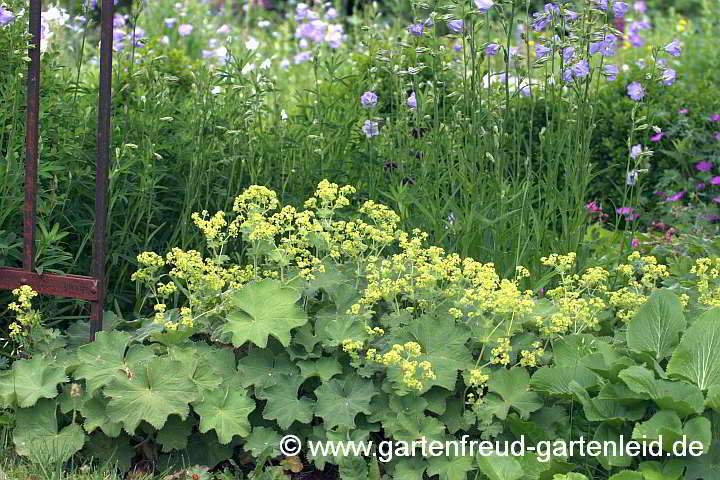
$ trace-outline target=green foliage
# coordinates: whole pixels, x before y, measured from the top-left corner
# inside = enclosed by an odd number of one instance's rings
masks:
[[[457,479],[471,474],[499,480],[583,479],[592,470],[598,478],[664,480],[713,470],[720,391],[714,370],[720,356],[713,343],[720,335],[718,307],[713,308],[717,285],[708,283],[717,264],[703,259],[676,277],[654,259],[634,253],[614,273],[596,268],[570,275],[573,255],[542,260],[561,278],[543,300],[517,288],[519,279],[501,280],[492,266],[454,257],[396,228],[397,219],[388,209],[368,201],[353,221],[360,234],[350,241],[334,232],[347,223],[341,210],[352,190],[323,182],[306,210],[278,219],[272,212],[277,206],[271,191],[253,186],[236,200],[238,216],[224,224],[254,246],[253,269],[239,269],[221,255],[205,260],[177,248],[169,258],[170,278],[189,302],[134,323],[117,321],[115,330],[98,333],[94,343],[65,347],[62,341],[45,354],[18,361],[2,375],[2,401],[17,415],[13,438],[16,452],[41,465],[95,457],[127,471],[135,451],[148,444],[158,465],[199,464],[206,470],[251,454],[256,475],[281,475],[282,470],[337,467],[340,478],[420,478]],[[656,442],[674,458],[637,458],[624,451],[581,457],[573,451],[539,449],[519,457],[495,451],[449,451],[447,456],[412,457],[397,448],[417,441],[522,440],[528,445],[577,440],[581,437],[601,442]],[[394,442],[395,451],[354,455],[349,451],[308,451],[309,442]],[[163,278],[158,257],[148,252],[139,255],[138,283],[154,285]],[[280,439],[294,434],[306,448],[300,460],[282,456]],[[567,325],[565,316],[578,313],[567,305],[595,305],[601,310]],[[675,454],[675,444],[684,438],[701,446],[699,457]],[[230,237],[201,223],[200,228],[222,249]],[[379,264],[372,251],[390,251]],[[301,233],[289,233],[288,225],[305,225]],[[383,278],[383,264],[397,285]],[[292,248],[297,258],[289,262],[286,248]],[[641,298],[636,304],[625,303],[633,294]]]

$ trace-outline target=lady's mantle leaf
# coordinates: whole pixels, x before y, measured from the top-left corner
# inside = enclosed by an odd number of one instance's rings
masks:
[[[492,399],[495,404],[495,414],[503,421],[506,417],[511,407],[518,412],[522,418],[526,419],[530,413],[537,410],[544,405],[540,396],[533,392],[529,392],[530,377],[526,370],[522,368],[514,368],[509,370],[501,369],[492,372],[488,385],[489,392],[493,392]]]
[[[300,308],[296,304],[302,294],[293,288],[283,287],[279,281],[271,279],[265,279],[260,281],[251,283],[235,293],[232,298],[233,305],[240,310],[232,313],[228,316],[225,332],[232,334],[232,342],[236,347],[240,347],[248,340],[263,348],[267,346],[268,336],[273,336],[286,348],[290,342],[290,331],[294,328],[304,325],[308,319],[307,314]]]
[[[90,393],[110,383],[111,379],[123,377],[127,375],[126,371],[131,363],[149,359],[152,355],[152,351],[148,348],[141,345],[136,345],[129,351],[126,358],[125,352],[130,340],[130,335],[124,332],[115,331],[111,332],[98,332],[94,342],[82,346],[77,349],[77,362],[79,366],[73,375],[77,379],[86,379],[87,389]]]
[[[492,455],[488,456],[478,454],[476,458],[480,471],[484,474],[491,480],[517,480],[523,477],[524,473],[521,465],[516,458],[509,456]]]
[[[40,398],[55,398],[58,394],[57,384],[68,381],[62,369],[48,364],[48,359],[42,356],[37,356],[29,360],[19,360],[13,363],[12,369],[0,375],[0,406],[18,406],[22,408],[33,406]]]
[[[457,379],[458,371],[475,367],[472,358],[466,344],[470,338],[469,329],[463,325],[458,325],[450,316],[440,317],[424,316],[416,322],[407,327],[399,329],[392,339],[393,343],[403,344],[409,341],[417,342],[422,348],[422,355],[415,360],[421,361],[426,360],[431,363],[433,372],[437,378],[433,380],[421,378],[423,389],[421,393],[428,391],[432,386],[439,386],[453,392]],[[389,370],[388,376],[400,383],[402,376],[401,370],[397,368]]]
[[[342,380],[336,378],[322,384],[314,392],[317,398],[316,409],[316,415],[322,417],[328,429],[338,425],[355,427],[354,417],[360,412],[370,414],[370,401],[378,392],[371,381],[365,380],[354,374],[350,374]]]
[[[250,432],[250,423],[247,416],[255,409],[255,402],[249,397],[244,389],[234,387],[217,389],[211,392],[206,392],[202,401],[193,404],[193,409],[200,417],[199,431],[205,433],[214,428],[221,444],[229,444],[234,435],[247,436]]]
[[[146,421],[157,429],[162,428],[170,414],[176,414],[184,419],[189,412],[189,403],[197,399],[198,393],[197,388],[184,372],[182,363],[164,358],[154,358],[149,361],[134,368],[132,378],[115,378],[104,390],[104,394],[111,399],[107,407],[108,416],[117,422],[122,422],[125,430],[130,434],[134,434],[136,428],[141,421]]]
[[[313,417],[313,408],[314,402],[307,398],[298,398],[298,390],[304,379],[298,375],[288,376],[283,374],[278,380],[277,384],[256,392],[256,397],[267,400],[263,413],[264,418],[270,420],[276,420],[281,429],[288,429],[293,422],[297,421],[301,423],[310,423]]]
[[[703,313],[688,329],[683,336],[681,341],[673,353],[667,368],[667,374],[683,377],[698,386],[701,390],[705,390],[716,385],[720,385],[720,306]]]
[[[84,446],[85,436],[80,425],[74,423],[58,431],[58,427],[56,414],[57,404],[54,400],[42,399],[36,405],[30,408],[19,408],[16,413],[16,426],[14,430],[14,441],[17,453],[30,458],[34,462],[45,464],[61,464],[68,460]]]
[[[678,343],[679,336],[686,326],[686,322],[683,312],[683,305],[679,298],[669,290],[659,290],[654,292],[629,323],[627,333],[627,344],[630,349],[640,352],[647,352],[652,354],[657,361],[669,356],[673,347]]]

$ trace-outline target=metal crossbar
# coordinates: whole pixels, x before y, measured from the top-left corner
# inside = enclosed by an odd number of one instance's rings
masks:
[[[40,85],[41,0],[30,0],[29,19],[29,31],[32,39],[29,54],[30,61],[27,82],[26,142],[24,220],[23,268],[0,267],[0,289],[11,290],[23,285],[30,285],[37,293],[91,301],[90,340],[94,340],[96,332],[102,329],[106,285],[105,264],[107,204],[110,136],[113,15],[113,0],[102,0],[99,90],[96,143],[96,171],[95,226],[92,261],[93,267],[93,276],[39,274],[34,272],[37,189],[39,99]]]

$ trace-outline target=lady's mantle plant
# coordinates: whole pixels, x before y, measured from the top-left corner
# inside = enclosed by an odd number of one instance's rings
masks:
[[[207,240],[208,255],[175,248],[163,256],[150,252],[140,253],[134,279],[149,292],[140,301],[148,317],[139,322],[119,322],[113,330],[99,333],[95,342],[74,348],[47,347],[0,375],[0,405],[16,412],[14,442],[17,452],[38,462],[63,462],[77,454],[105,458],[126,470],[136,455],[149,455],[162,464],[185,462],[211,467],[244,451],[276,472],[299,464],[282,460],[278,447],[281,436],[293,433],[303,441],[393,441],[472,439],[514,440],[524,435],[527,443],[584,438],[603,440],[664,438],[666,451],[683,435],[712,449],[712,411],[720,411],[720,356],[718,352],[720,260],[702,259],[686,271],[658,264],[654,257],[635,254],[611,271],[596,267],[576,273],[574,254],[544,257],[555,285],[540,299],[521,285],[530,272],[520,266],[514,279],[501,279],[493,267],[426,245],[424,232],[399,230],[397,214],[372,200],[352,209],[354,188],[323,181],[301,211],[280,204],[274,192],[255,185],[236,198],[232,213],[196,213],[192,218]],[[469,472],[493,479],[546,479],[570,472],[633,470],[645,480],[649,471],[702,472],[711,457],[638,459],[623,454],[585,459],[560,451],[540,463],[536,452],[521,457],[395,456],[390,461],[339,455],[313,455],[306,450],[301,467],[338,465],[341,478],[364,478],[382,471],[396,478],[461,478]]]

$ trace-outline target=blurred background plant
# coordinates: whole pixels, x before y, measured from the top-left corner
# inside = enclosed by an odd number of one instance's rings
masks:
[[[716,2],[674,2],[674,9],[657,2],[634,2],[624,16],[624,41],[618,41],[615,55],[602,59],[619,68],[615,82],[604,79],[597,54],[588,76],[565,83],[557,54],[545,63],[536,56],[537,45],[559,40],[558,48],[575,47],[574,66],[582,63],[593,34],[608,33],[612,13],[569,2],[564,8],[578,12],[585,23],[566,22],[537,2],[503,1],[479,16],[483,3],[443,2],[410,4],[404,1],[350,5],[342,2],[309,5],[278,1],[271,5],[194,1],[119,2],[115,21],[109,274],[108,310],[137,313],[136,292],[128,277],[136,269],[135,253],[147,250],[163,251],[172,246],[203,250],[202,242],[186,220],[193,211],[230,209],[229,199],[250,184],[263,184],[278,191],[283,202],[298,205],[322,178],[357,186],[359,201],[373,199],[387,203],[401,215],[404,229],[421,228],[430,233],[432,242],[454,252],[495,263],[504,276],[520,264],[530,267],[529,289],[542,287],[541,255],[577,251],[580,267],[591,263],[597,237],[586,235],[588,201],[593,201],[610,216],[605,227],[631,231],[618,237],[610,251],[629,249],[631,237],[659,222],[700,236],[714,234],[720,185],[713,183],[718,161],[720,122],[712,120],[720,108],[713,77],[720,59],[708,53],[718,32]],[[95,4],[67,1],[62,8],[46,6],[42,81],[37,270],[80,274],[90,272],[99,9]],[[25,2],[12,0],[2,5],[16,17],[2,27],[0,39],[0,263],[15,266],[20,263],[26,22]],[[40,305],[52,304],[59,327],[88,313],[82,302],[42,298]],[[654,153],[636,185],[628,185],[629,146],[638,144]],[[652,105],[648,128],[634,132],[632,145],[628,144],[634,106],[645,116],[646,105]],[[650,84],[646,76],[670,67],[677,72],[677,85]],[[682,57],[658,56],[665,66],[655,64],[653,55],[675,38],[682,42]],[[641,109],[627,94],[627,84],[641,81],[648,90]],[[555,23],[541,31],[533,30],[533,21],[552,17]],[[640,214],[629,223],[616,209],[633,208]],[[376,93],[376,104],[364,107],[359,98],[366,92]],[[0,292],[0,305],[9,303],[9,292]],[[710,170],[697,170],[700,162],[709,162]],[[681,205],[685,221],[675,216]]]

